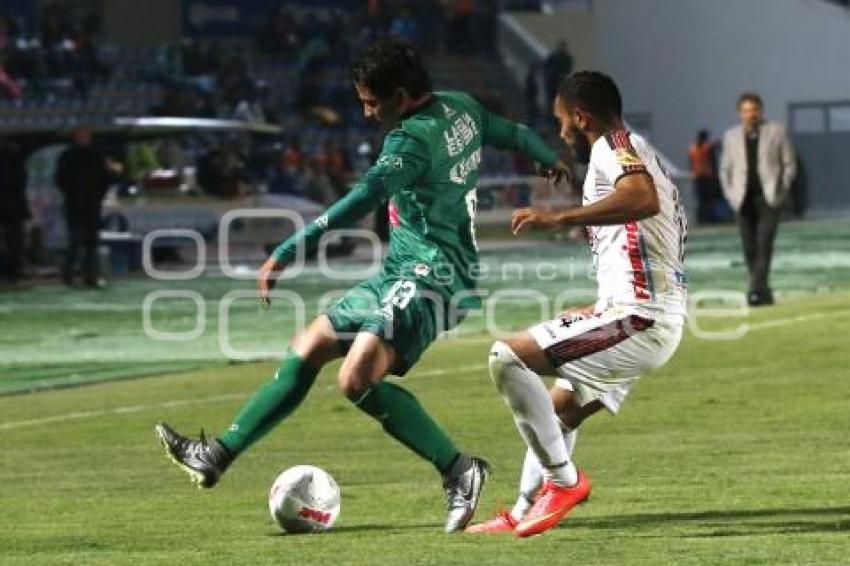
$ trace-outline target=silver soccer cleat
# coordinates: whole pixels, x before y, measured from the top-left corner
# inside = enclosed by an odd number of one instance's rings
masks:
[[[462,531],[472,518],[477,507],[482,489],[490,471],[490,464],[482,458],[471,457],[471,464],[468,469],[454,476],[447,477],[443,486],[445,490],[448,511],[448,515],[445,527],[445,532],[450,533]]]

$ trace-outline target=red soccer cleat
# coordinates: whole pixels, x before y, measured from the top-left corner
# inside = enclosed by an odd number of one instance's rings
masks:
[[[591,487],[588,479],[584,473],[579,470],[577,485],[570,487],[563,487],[548,481],[544,483],[536,501],[523,520],[518,523],[514,530],[517,536],[524,537],[539,534],[557,525],[570,510],[589,496]]]
[[[488,534],[513,533],[517,523],[508,510],[501,510],[494,518],[488,521],[476,524],[466,528],[465,532],[473,534]]]

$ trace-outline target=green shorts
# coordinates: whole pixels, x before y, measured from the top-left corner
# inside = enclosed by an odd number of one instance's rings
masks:
[[[398,358],[397,364],[391,371],[397,375],[404,375],[416,362],[441,331],[453,328],[463,319],[463,313],[456,308],[452,308],[450,299],[423,283],[421,279],[402,276],[393,276],[382,273],[367,280],[354,287],[326,310],[344,353],[348,351],[356,335],[362,331],[377,335],[393,346]]]

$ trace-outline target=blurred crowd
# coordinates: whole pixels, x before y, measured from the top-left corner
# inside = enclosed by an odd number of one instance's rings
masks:
[[[74,20],[48,3],[44,8],[38,30],[34,33],[27,34],[18,21],[10,15],[0,14],[0,98],[19,99],[27,92],[39,97],[52,89],[74,90],[84,96],[95,81],[108,79],[110,72],[109,65],[100,57],[97,42],[101,23],[95,13],[87,13]]]
[[[387,0],[369,0],[349,11],[325,8],[313,9],[303,3],[284,3],[269,15],[255,38],[254,57],[249,60],[244,49],[236,49],[224,42],[186,38],[179,44],[164,46],[159,50],[154,78],[165,86],[162,100],[150,110],[154,115],[229,118],[253,122],[281,123],[287,131],[305,132],[274,143],[272,147],[257,139],[217,148],[199,163],[199,179],[204,188],[216,194],[232,194],[234,183],[223,183],[231,188],[219,190],[215,170],[227,168],[228,176],[240,175],[266,183],[270,192],[303,196],[324,204],[340,196],[353,173],[364,169],[377,150],[378,132],[374,126],[363,122],[362,111],[352,92],[347,70],[355,54],[380,36],[395,35],[417,45],[426,52],[445,54],[472,54],[492,51],[497,10],[506,4],[495,0],[424,0],[416,3]]]
[[[283,2],[270,13],[253,38],[186,37],[174,43],[157,46],[118,46],[102,42],[99,16],[69,4],[44,4],[35,25],[0,13],[0,104],[5,104],[6,127],[10,118],[25,115],[39,119],[23,125],[73,132],[67,149],[60,156],[54,183],[64,195],[70,245],[61,270],[66,283],[71,283],[79,265],[85,285],[97,286],[92,237],[107,184],[129,197],[163,189],[199,188],[207,195],[229,199],[255,191],[302,197],[327,206],[344,195],[351,181],[371,164],[379,151],[381,136],[376,124],[365,123],[347,71],[356,53],[379,37],[392,35],[405,39],[431,55],[473,55],[493,52],[497,11],[513,7],[539,7],[539,2],[502,0],[368,0],[346,9],[317,7],[309,2]],[[0,245],[7,253],[0,269],[11,280],[19,278],[28,208],[26,160],[33,148],[9,138],[0,142],[0,205]],[[97,132],[119,114],[230,119],[256,124],[281,124],[284,134],[277,136],[237,133],[194,132],[186,135],[128,141]],[[559,50],[541,68],[545,89],[550,89],[550,76],[572,62]],[[528,171],[528,164],[485,159],[484,168],[499,175]],[[91,203],[73,204],[78,185],[90,184],[94,175],[99,181]],[[75,108],[97,110],[100,120],[72,116]],[[60,124],[47,123],[40,115],[71,118]],[[128,93],[140,108],[121,106]]]

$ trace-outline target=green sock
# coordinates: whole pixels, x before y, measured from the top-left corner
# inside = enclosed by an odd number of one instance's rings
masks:
[[[274,378],[263,385],[242,408],[227,431],[217,438],[234,457],[249,447],[295,410],[304,399],[316,378],[318,371],[304,362],[300,357],[290,351],[285,357]]]
[[[386,432],[418,455],[434,464],[441,474],[448,473],[459,452],[449,437],[427,413],[414,396],[406,390],[394,384],[382,381],[369,389],[355,404],[360,409],[379,421]]]

